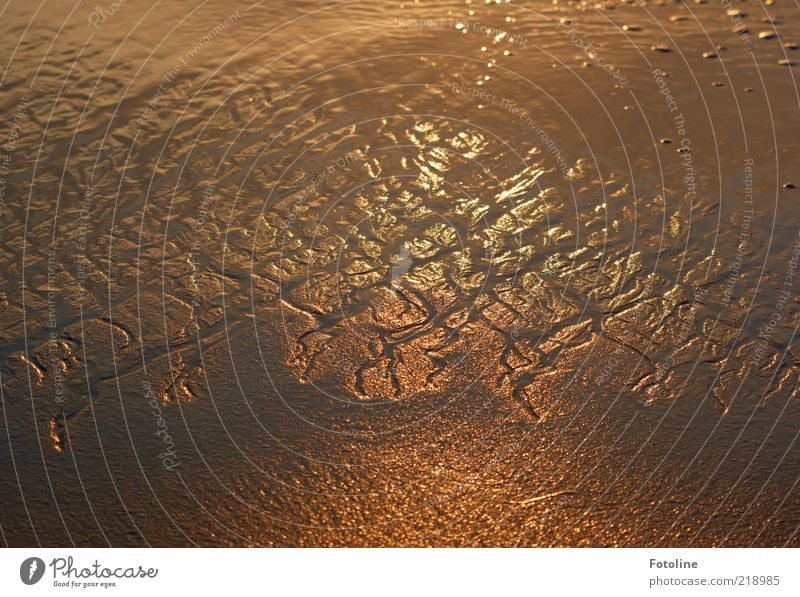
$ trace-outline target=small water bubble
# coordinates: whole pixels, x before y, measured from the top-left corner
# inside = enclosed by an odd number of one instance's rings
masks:
[[[672,51],[672,50],[669,46],[663,45],[653,45],[655,46],[651,46],[651,50],[658,52],[664,53],[668,53]]]
[[[759,39],[766,40],[774,39],[778,37],[778,35],[776,31],[762,31],[758,33],[758,35]]]

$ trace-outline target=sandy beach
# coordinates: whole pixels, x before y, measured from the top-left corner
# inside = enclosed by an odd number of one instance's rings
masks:
[[[789,0],[619,2],[439,0],[105,3],[8,3],[1,10],[4,25],[0,136],[0,543],[9,546],[218,546],[667,547],[800,546],[800,157],[799,12]]]

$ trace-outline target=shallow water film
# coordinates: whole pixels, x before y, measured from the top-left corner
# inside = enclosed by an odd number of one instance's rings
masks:
[[[11,2],[0,7],[4,27],[0,98],[0,380],[0,538],[10,546],[800,546],[800,270],[800,177],[799,8],[792,0],[578,1],[435,0],[110,2]]]

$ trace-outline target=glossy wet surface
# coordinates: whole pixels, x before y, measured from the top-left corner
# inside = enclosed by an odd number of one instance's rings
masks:
[[[4,8],[3,132],[0,319],[2,537],[7,545],[339,545],[668,546],[800,544],[798,265],[800,250],[797,69],[800,16],[791,2],[698,3],[381,2],[314,2],[122,4],[117,10],[47,3],[40,8],[12,3]]]

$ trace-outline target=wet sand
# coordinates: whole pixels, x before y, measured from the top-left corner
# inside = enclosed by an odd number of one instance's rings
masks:
[[[4,9],[0,183],[0,404],[0,538],[8,546],[800,546],[800,341],[800,188],[797,68],[800,16],[792,2],[455,2],[300,2],[83,5],[9,3]]]

